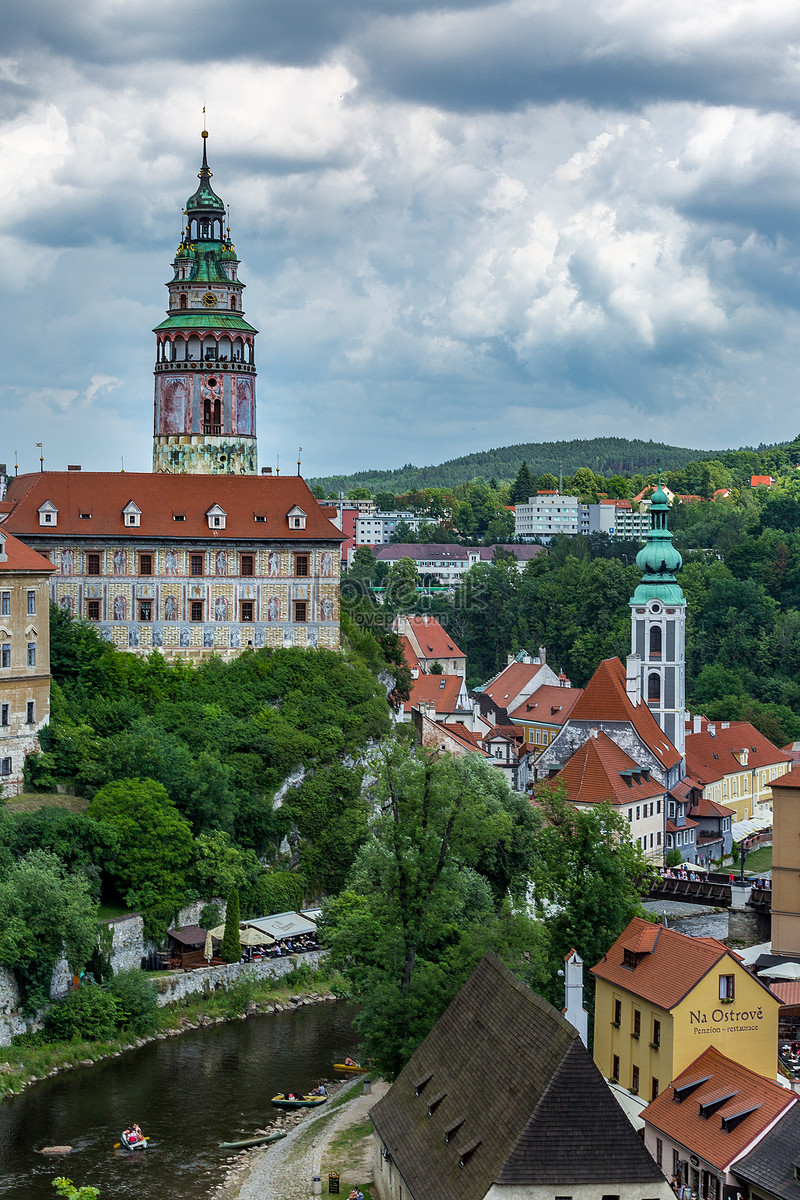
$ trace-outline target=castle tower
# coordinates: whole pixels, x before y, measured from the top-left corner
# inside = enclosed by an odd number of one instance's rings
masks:
[[[199,188],[186,203],[186,223],[173,265],[175,274],[169,284],[168,318],[156,327],[155,404],[153,466],[155,472],[211,474],[257,474],[254,338],[257,332],[242,316],[242,284],[238,279],[238,261],[225,218],[225,205],[212,189],[206,151],[207,131],[203,131],[203,154]]]
[[[638,693],[647,704],[660,727],[682,756],[685,743],[685,637],[686,599],[674,576],[682,564],[681,556],[674,546],[667,524],[669,502],[660,482],[650,501],[651,527],[644,546],[635,561],[644,574],[630,602],[632,614],[632,655],[635,659],[629,661],[629,677],[632,664],[638,660]]]

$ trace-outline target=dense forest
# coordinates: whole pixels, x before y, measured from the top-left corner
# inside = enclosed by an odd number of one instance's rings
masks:
[[[600,475],[631,475],[652,473],[659,465],[665,469],[681,468],[691,461],[721,458],[731,455],[754,455],[771,449],[764,446],[736,451],[706,451],[689,449],[648,441],[619,438],[597,438],[593,439],[521,444],[466,455],[437,465],[417,467],[410,464],[393,470],[369,470],[346,475],[309,478],[310,486],[323,489],[325,495],[336,496],[350,492],[353,488],[365,488],[371,492],[391,492],[398,495],[426,488],[451,488],[479,477],[507,482],[513,479],[525,461],[533,475],[548,474],[570,476],[583,466]]]

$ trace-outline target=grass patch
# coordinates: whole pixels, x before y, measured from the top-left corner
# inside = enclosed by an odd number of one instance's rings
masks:
[[[360,1149],[363,1145],[364,1140],[372,1134],[372,1122],[368,1119],[361,1124],[353,1126],[341,1131],[332,1141],[328,1152],[333,1155],[349,1159],[354,1148]]]
[[[55,793],[23,793],[17,796],[4,798],[7,810],[10,814],[21,813],[30,813],[46,807],[57,807],[71,813],[82,813],[88,806],[89,800],[85,797]]]
[[[99,904],[97,915],[99,921],[107,921],[116,918],[130,915],[136,910],[131,910],[122,905]]]
[[[763,846],[752,852],[747,853],[745,864],[745,872],[757,874],[772,869],[772,846]]]

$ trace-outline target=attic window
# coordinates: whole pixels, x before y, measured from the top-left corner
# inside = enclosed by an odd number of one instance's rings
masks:
[[[173,514],[173,520],[180,522],[185,521],[185,514]]]
[[[627,948],[623,950],[623,965],[631,970],[635,970],[638,965],[640,956],[634,951]]]
[[[713,754],[713,758],[718,761],[719,757],[718,753],[714,752]]]
[[[433,1077],[433,1073],[428,1073],[428,1074],[419,1078],[415,1083],[415,1096],[419,1096],[424,1088]]]
[[[209,529],[225,529],[227,515],[224,509],[218,504],[214,504],[206,513]]]
[[[265,523],[267,519],[265,515],[255,515],[254,520],[258,523]]]
[[[465,1118],[463,1116],[459,1116],[447,1127],[445,1129],[444,1143],[448,1145],[453,1135],[461,1126],[464,1122]]]
[[[428,1117],[432,1116],[435,1110],[448,1093],[442,1091],[431,1099],[428,1105]]]
[[[758,1111],[762,1105],[756,1104],[729,1115],[722,1118],[721,1127],[724,1131],[729,1132],[733,1130],[752,1113]]]
[[[681,1103],[687,1098],[703,1084],[707,1082],[711,1077],[711,1075],[679,1085],[673,1085],[673,1098],[677,1103]]]
[[[307,514],[298,505],[294,505],[289,511],[287,515],[288,524],[290,529],[301,530],[306,528]]]
[[[79,517],[82,521],[83,520],[91,519],[92,515],[91,513],[85,513],[81,512],[80,514],[79,512]]]
[[[459,1149],[459,1166],[462,1170],[467,1163],[474,1152],[481,1145],[481,1139],[477,1139],[467,1145]]]
[[[717,1111],[738,1094],[738,1090],[736,1090],[709,1100],[699,1105],[699,1113],[702,1118],[707,1119],[714,1115]]]
[[[445,689],[446,685],[446,680],[443,678],[440,682],[439,688],[441,690]]]

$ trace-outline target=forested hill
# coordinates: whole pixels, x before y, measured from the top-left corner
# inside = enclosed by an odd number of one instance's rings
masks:
[[[648,441],[619,438],[597,438],[580,440],[519,444],[470,454],[433,466],[417,467],[410,464],[394,470],[370,470],[347,475],[309,478],[310,486],[321,485],[329,495],[350,490],[355,487],[364,487],[373,492],[388,491],[398,495],[428,487],[451,487],[468,482],[478,476],[500,482],[513,480],[524,460],[533,475],[546,473],[572,475],[579,467],[587,467],[599,475],[650,474],[659,464],[665,469],[678,469],[691,462],[718,457],[721,452],[692,449]]]

